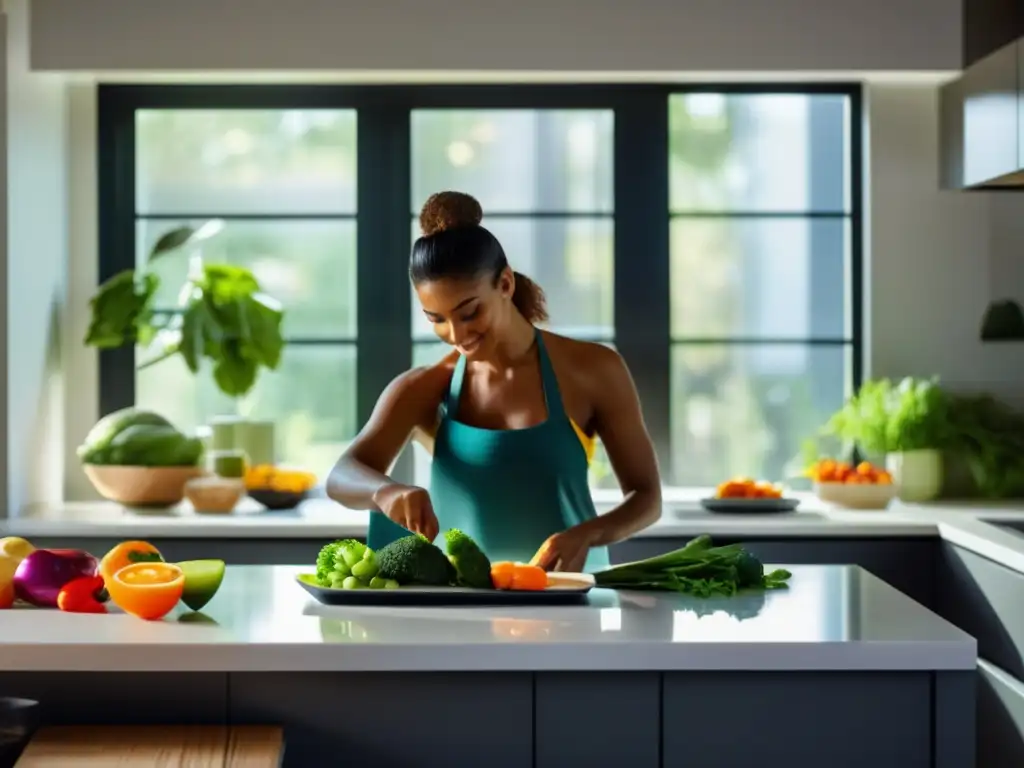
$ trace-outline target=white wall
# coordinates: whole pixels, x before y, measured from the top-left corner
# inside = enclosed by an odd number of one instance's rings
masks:
[[[58,76],[29,72],[27,38],[27,0],[9,0],[7,7],[7,190],[8,250],[6,286],[8,509],[17,509],[25,503],[59,498],[62,475],[64,381],[61,376],[60,341],[65,302],[65,277],[68,265],[67,138],[65,87]]]
[[[961,63],[961,0],[518,0],[174,0],[33,0],[32,67],[45,70],[468,70],[727,72],[746,71],[899,71],[957,70]]]
[[[868,91],[870,157],[868,167],[870,250],[866,316],[870,322],[867,370],[872,376],[938,375],[950,386],[964,390],[985,390],[1021,403],[1024,392],[1024,344],[982,344],[979,339],[983,311],[990,300],[1006,296],[1024,300],[1024,193],[969,193],[939,190],[938,179],[937,90],[929,86],[872,85]]]

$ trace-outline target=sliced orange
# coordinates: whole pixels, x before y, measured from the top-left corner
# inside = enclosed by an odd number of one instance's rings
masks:
[[[114,574],[127,566],[137,563],[143,563],[163,560],[161,553],[154,545],[144,541],[124,541],[115,546],[101,559],[99,567],[99,573],[108,585],[113,579]]]
[[[181,598],[184,587],[184,574],[181,568],[175,565],[163,562],[143,562],[129,565],[117,571],[110,580],[105,583],[112,602],[127,613],[146,620],[157,620],[168,614],[177,604]]]

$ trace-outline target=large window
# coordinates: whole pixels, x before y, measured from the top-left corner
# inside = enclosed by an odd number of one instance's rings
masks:
[[[614,86],[336,87],[104,86],[100,87],[101,279],[142,262],[158,236],[175,226],[218,218],[227,226],[202,249],[203,260],[246,265],[286,310],[286,352],[279,370],[262,376],[253,393],[236,404],[219,394],[208,373],[193,377],[175,358],[137,372],[142,355],[121,349],[101,355],[101,411],[136,403],[160,410],[185,429],[234,412],[277,421],[281,459],[324,473],[368,416],[381,389],[402,370],[440,358],[445,349],[419,311],[405,271],[419,208],[430,193],[452,188],[476,195],[515,268],[537,280],[548,294],[553,331],[615,346],[631,366],[668,485],[707,486],[738,472],[781,479],[807,436],[859,378],[860,328],[859,93],[848,88]],[[188,266],[185,255],[167,257],[153,266],[163,281],[159,311],[173,314]],[[425,484],[430,458],[418,452],[405,455],[394,472]],[[591,469],[595,487],[616,484],[602,451]]]
[[[320,467],[331,464],[356,429],[355,393],[356,379],[356,113],[352,110],[207,110],[141,109],[135,112],[135,193],[136,263],[141,267],[157,239],[172,227],[217,219],[225,221],[224,233],[210,240],[199,255],[207,262],[244,265],[288,310],[285,321],[286,348],[280,368],[261,377],[253,391],[236,404],[220,393],[209,375],[193,376],[178,355],[136,374],[136,403],[162,412],[181,428],[193,429],[220,414],[235,413],[276,421],[280,454],[285,461]],[[158,312],[174,312],[189,269],[189,255],[181,252],[153,262],[152,269],[162,280],[156,301]]]
[[[419,236],[418,211],[427,197],[437,190],[455,189],[475,195],[485,211],[485,225],[496,235],[517,270],[536,280],[546,290],[552,331],[609,344],[614,341],[614,276],[613,111],[605,110],[415,110],[411,117],[412,182],[411,187],[412,237]],[[439,340],[413,298],[413,364],[431,364],[451,349]],[[429,481],[429,455],[416,445],[415,482],[424,485]],[[609,476],[603,454],[593,463],[592,482],[599,484]]]
[[[736,473],[776,479],[786,477],[803,442],[841,404],[851,385],[854,328],[851,311],[854,280],[851,241],[853,227],[850,98],[844,95],[703,93],[675,94],[670,99],[670,187],[671,353],[673,478],[678,484],[708,486]]]

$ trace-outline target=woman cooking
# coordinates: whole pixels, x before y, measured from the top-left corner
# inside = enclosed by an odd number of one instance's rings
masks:
[[[419,215],[422,234],[411,250],[410,275],[423,311],[438,335],[455,349],[436,365],[413,369],[397,377],[383,392],[367,424],[338,461],[328,480],[328,495],[348,508],[372,509],[367,544],[375,550],[412,531],[433,539],[441,531],[458,527],[474,538],[492,560],[530,561],[552,571],[595,570],[608,565],[607,546],[634,534],[659,519],[661,499],[658,465],[630,373],[620,356],[609,348],[539,330],[535,324],[548,319],[543,291],[527,277],[512,270],[500,243],[481,223],[483,210],[473,197],[456,191],[431,195]],[[624,493],[624,501],[607,514],[597,516],[588,485],[588,465],[600,438]],[[411,437],[433,454],[430,491],[391,480],[386,473]]]

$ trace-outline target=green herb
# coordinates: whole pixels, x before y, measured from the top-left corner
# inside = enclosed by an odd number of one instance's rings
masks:
[[[888,453],[930,449],[941,449],[949,445],[952,439],[948,419],[949,397],[935,380],[905,378],[897,384],[887,379],[867,381],[860,388],[827,423],[824,433],[833,435],[858,446],[868,454],[881,455]]]
[[[744,589],[772,589],[785,588],[792,574],[781,568],[765,575],[761,561],[738,544],[716,547],[709,536],[703,535],[690,541],[682,548],[666,554],[627,564],[616,566],[594,574],[597,586],[619,589],[674,591],[704,597],[720,595],[731,596]]]

